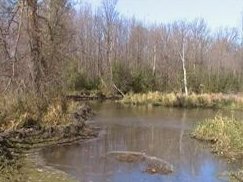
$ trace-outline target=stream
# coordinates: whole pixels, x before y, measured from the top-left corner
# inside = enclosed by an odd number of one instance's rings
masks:
[[[45,148],[39,154],[46,165],[63,171],[72,176],[80,182],[176,182],[217,182],[230,181],[224,173],[234,167],[211,153],[208,147],[201,143],[189,137],[190,130],[197,122],[206,118],[213,118],[217,112],[213,110],[192,109],[191,110],[170,108],[138,106],[140,107],[125,106],[112,102],[107,102],[103,103],[91,103],[97,115],[88,122],[102,128],[100,135],[97,139],[64,146],[58,146]],[[123,163],[106,156],[110,151],[125,151],[142,152],[147,154],[166,161],[172,165],[174,169],[173,173],[167,175],[151,174],[146,173],[143,169],[144,164],[138,163]]]

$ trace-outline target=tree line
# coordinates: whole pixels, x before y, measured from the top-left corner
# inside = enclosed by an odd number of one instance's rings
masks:
[[[146,24],[134,18],[127,18],[120,15],[116,8],[117,0],[103,0],[100,6],[94,10],[90,4],[84,4],[75,5],[74,1],[66,0],[1,0],[0,5],[0,92],[4,93],[12,91],[17,92],[33,91],[40,95],[47,90],[60,88],[67,90],[91,90],[96,89],[108,93],[144,92],[158,90],[164,92],[215,92],[234,93],[242,91],[243,81],[243,54],[242,32],[236,28],[228,28],[211,31],[204,19],[196,19],[192,22],[184,21],[178,21],[167,24]]]

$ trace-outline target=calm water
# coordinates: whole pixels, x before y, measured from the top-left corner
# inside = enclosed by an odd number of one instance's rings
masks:
[[[102,104],[93,104],[97,113],[96,117],[91,122],[103,128],[99,138],[83,143],[75,144],[68,146],[63,146],[44,149],[41,153],[41,156],[47,165],[51,166],[64,171],[73,176],[81,182],[214,182],[229,181],[223,174],[229,168],[225,161],[221,160],[210,153],[208,149],[204,146],[196,141],[191,139],[188,135],[189,129],[195,125],[196,121],[215,116],[216,111],[210,110],[189,110],[169,109],[158,107],[127,107],[112,103],[104,103]],[[119,163],[104,156],[107,152],[116,150],[123,151],[135,151],[144,152],[149,155],[158,157],[169,162],[174,166],[175,170],[172,174],[167,176],[157,175],[150,175],[144,172],[140,164],[133,164]]]

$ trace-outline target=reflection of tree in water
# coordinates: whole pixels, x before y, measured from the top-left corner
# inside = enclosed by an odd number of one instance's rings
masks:
[[[199,146],[197,142],[191,139],[187,132],[190,125],[192,125],[191,120],[197,120],[198,117],[208,116],[210,114],[197,111],[158,108],[140,107],[133,108],[131,107],[127,107],[123,109],[115,106],[109,106],[109,108],[103,110],[100,117],[96,116],[97,122],[101,121],[106,129],[106,134],[100,138],[92,141],[91,143],[88,142],[77,145],[62,147],[48,151],[48,160],[61,164],[75,168],[76,169],[71,171],[82,180],[105,181],[113,176],[117,173],[126,171],[128,173],[137,168],[132,165],[126,165],[115,162],[104,157],[107,152],[114,151],[133,151],[144,152],[148,155],[157,157],[169,162],[175,167],[175,173],[179,175],[179,172],[183,172],[190,176],[198,176],[201,172],[206,160],[212,160],[211,155]]]

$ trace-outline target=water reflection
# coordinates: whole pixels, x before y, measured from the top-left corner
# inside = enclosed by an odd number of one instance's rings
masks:
[[[210,152],[197,142],[191,139],[188,134],[188,129],[192,127],[196,120],[215,116],[215,111],[209,110],[185,110],[143,107],[133,108],[135,107],[125,107],[112,103],[108,104],[95,105],[98,114],[94,120],[105,129],[105,134],[99,138],[88,142],[67,146],[63,146],[45,149],[41,154],[48,165],[52,166],[65,171],[74,176],[80,181],[85,182],[141,182],[145,181],[150,182],[164,181],[169,182],[206,182],[217,182],[223,180],[216,177],[227,169],[227,165],[225,162],[215,158]],[[163,159],[174,165],[175,172],[169,176],[153,175],[149,175],[143,172],[143,167],[139,164],[125,164],[105,157],[107,152],[116,150],[129,151],[137,151],[144,152],[149,155],[158,157]]]

